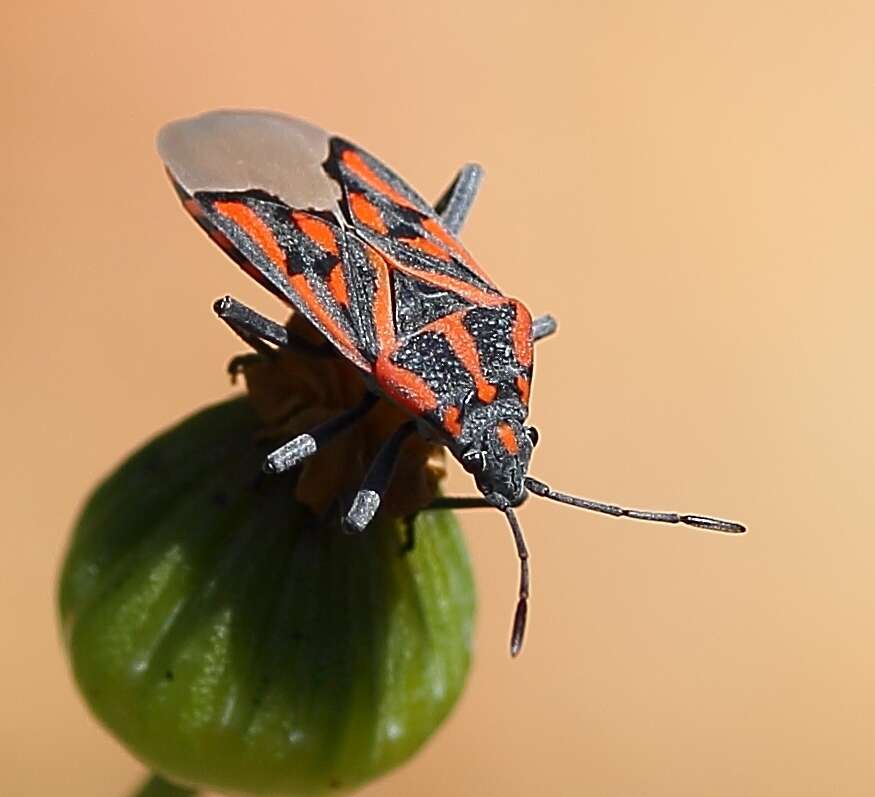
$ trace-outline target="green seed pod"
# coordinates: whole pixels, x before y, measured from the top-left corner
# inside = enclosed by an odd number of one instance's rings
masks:
[[[259,467],[271,443],[260,438],[264,423],[247,399],[236,399],[196,414],[139,450],[96,490],[79,519],[61,576],[59,601],[63,632],[76,681],[93,712],[137,757],[169,779],[199,787],[244,794],[308,795],[353,788],[408,759],[435,731],[460,695],[468,671],[475,593],[466,550],[452,514],[426,511],[417,515],[415,549],[403,552],[404,522],[383,513],[363,535],[343,535],[332,512],[321,517],[294,497],[297,475],[266,477]]]

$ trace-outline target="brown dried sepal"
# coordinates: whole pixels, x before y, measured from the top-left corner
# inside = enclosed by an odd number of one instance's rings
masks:
[[[356,405],[364,397],[365,387],[354,366],[341,356],[322,357],[283,349],[271,357],[247,359],[241,367],[252,403],[264,423],[264,436],[276,440],[278,445]],[[381,444],[409,417],[389,402],[381,400],[365,416],[302,464],[295,490],[295,498],[317,512],[322,512],[338,499],[355,494]],[[440,480],[446,475],[445,452],[442,446],[428,442],[419,435],[410,435],[403,448],[392,481],[384,500],[384,510],[394,516],[403,517],[428,505],[435,497]],[[292,335],[316,345],[326,342],[304,318],[294,314],[286,325]]]

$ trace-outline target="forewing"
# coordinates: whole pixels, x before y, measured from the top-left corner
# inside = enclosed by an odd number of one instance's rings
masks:
[[[439,416],[450,431],[458,410],[471,394],[488,403],[505,389],[517,390],[526,401],[531,362],[525,348],[524,308],[501,293],[442,222],[432,207],[392,171],[360,148],[299,120],[265,112],[218,111],[168,125],[159,135],[159,149],[184,204],[217,243],[256,280],[304,314],[340,352],[364,371],[373,372],[394,399],[415,413]],[[344,217],[352,224],[352,230],[338,221]]]
[[[250,194],[233,194],[200,192],[185,202],[186,206],[201,225],[222,248],[252,276],[299,311],[346,357],[363,370],[370,371],[369,345],[362,338],[349,294],[348,261],[344,260],[345,249],[341,228],[330,220],[306,211],[291,209],[271,198]]]
[[[391,285],[391,331],[377,329],[375,377],[386,394],[411,412],[436,424],[453,439],[459,437],[461,417],[472,400],[482,405],[497,402],[524,408],[531,374],[529,315],[521,303],[504,296],[443,224],[435,210],[406,183],[374,157],[343,139],[331,138],[326,171],[338,181],[343,191],[342,207],[355,232],[349,238],[360,237],[378,258],[383,283]]]
[[[323,165],[329,155],[330,136],[323,130],[302,120],[271,112],[238,110],[216,110],[195,117],[178,120],[165,125],[158,134],[157,145],[159,153],[175,181],[189,196],[201,192],[237,192],[260,191],[293,208],[336,212],[341,193],[339,185],[325,174]]]
[[[448,231],[434,209],[405,182],[389,168],[360,148],[340,138],[332,137],[329,143],[330,153],[325,169],[342,186],[345,213],[359,234],[376,248],[392,263],[407,267],[425,275],[435,275],[466,284],[480,292],[501,295],[495,285],[456,238]]]
[[[330,152],[327,133],[301,120],[265,112],[219,111],[169,124],[159,133],[159,151],[185,206],[212,238],[252,277],[305,315],[340,352],[360,368],[370,371],[373,347],[357,306],[351,301],[350,286],[357,286],[361,277],[355,273],[356,252],[347,256],[346,240],[336,220],[340,214],[338,202],[342,195],[338,183],[327,175],[322,165]]]

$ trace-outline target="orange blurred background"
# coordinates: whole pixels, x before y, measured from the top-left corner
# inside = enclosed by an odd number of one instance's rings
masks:
[[[518,661],[508,659],[507,637],[517,575],[513,545],[498,513],[468,515],[465,521],[481,593],[476,664],[460,707],[423,753],[363,795],[865,795],[875,789],[875,701],[873,431],[873,342],[875,6],[869,2],[594,2],[240,3],[8,3],[0,27],[4,162],[2,362],[7,386],[0,419],[5,548],[0,569],[0,624],[6,641],[0,662],[0,794],[118,797],[129,792],[143,771],[89,716],[68,677],[54,615],[54,580],[70,526],[88,489],[126,453],[191,410],[231,394],[224,362],[242,347],[211,313],[211,302],[228,291],[277,319],[285,315],[199,232],[180,208],[154,151],[154,133],[166,121],[219,106],[271,108],[307,118],[374,151],[428,197],[437,197],[463,161],[479,160],[488,174],[464,241],[505,290],[560,318],[561,333],[540,347],[532,415],[543,436],[532,471],[557,487],[636,506],[712,513],[748,522],[751,534],[738,538],[615,520],[532,500],[521,513],[533,554],[534,593],[528,646]],[[455,468],[452,490],[471,490],[468,478]]]

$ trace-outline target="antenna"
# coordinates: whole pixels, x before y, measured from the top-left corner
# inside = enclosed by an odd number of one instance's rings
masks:
[[[554,490],[544,483],[532,477],[525,477],[524,486],[535,495],[575,507],[618,517],[626,517],[638,520],[671,524],[681,524],[716,532],[735,534],[745,533],[746,529],[742,524],[713,517],[669,512],[658,512],[627,508],[561,493]],[[529,556],[522,530],[509,500],[497,493],[485,496],[485,503],[498,509],[506,516],[512,532],[520,564],[520,578],[518,598],[513,623],[510,644],[510,652],[513,657],[518,655],[522,647],[527,621],[529,590]],[[461,499],[450,499],[454,506],[471,506],[482,505],[482,499]]]
[[[557,492],[544,483],[531,477],[526,477],[524,481],[526,488],[535,495],[579,508],[619,517],[627,517],[638,520],[675,524],[682,524],[716,532],[736,534],[746,533],[746,529],[742,524],[712,517],[671,512],[658,512],[626,508]]]
[[[496,493],[486,497],[487,502],[501,511],[507,519],[512,532],[520,564],[520,579],[517,605],[515,610],[510,645],[510,652],[512,657],[517,657],[522,647],[526,627],[529,591],[529,556],[522,530],[509,501],[502,495]]]

